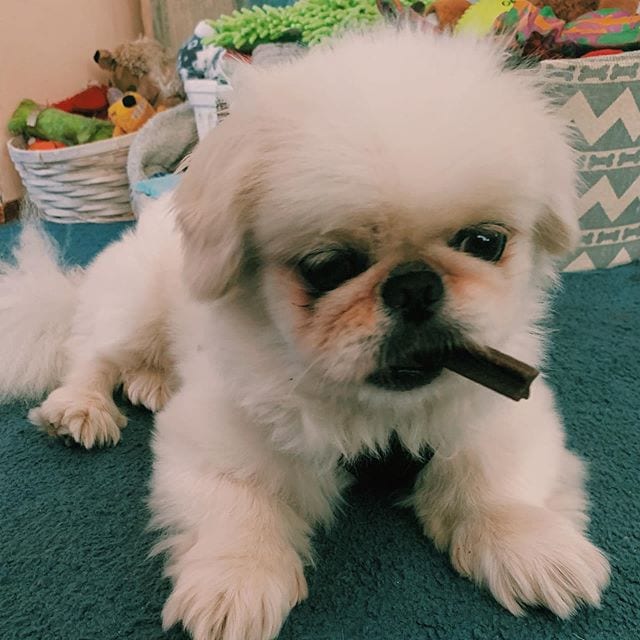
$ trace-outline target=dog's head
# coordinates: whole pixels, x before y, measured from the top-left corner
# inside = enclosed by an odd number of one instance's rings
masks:
[[[536,314],[554,256],[568,250],[576,237],[574,160],[564,132],[532,78],[526,74],[502,70],[499,51],[487,43],[459,38],[439,37],[403,30],[350,36],[290,64],[265,70],[246,70],[229,116],[199,147],[176,198],[185,244],[185,276],[194,295],[206,299],[218,298],[235,287],[251,287],[264,302],[267,314],[301,365],[334,382],[404,390],[422,386],[440,374],[445,351],[468,340],[498,348],[515,333],[528,330]]]

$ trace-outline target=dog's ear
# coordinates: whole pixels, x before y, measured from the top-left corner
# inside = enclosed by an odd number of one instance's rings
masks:
[[[534,233],[537,245],[544,251],[553,256],[561,256],[571,251],[577,244],[579,237],[578,208],[578,179],[576,157],[570,146],[568,138],[561,129],[555,139],[555,144],[548,149],[551,153],[546,162],[545,208],[536,222]]]
[[[199,299],[214,299],[221,296],[231,288],[239,276],[244,261],[250,213],[260,182],[258,138],[250,119],[241,114],[232,114],[212,130],[198,146],[182,181],[175,194],[178,224],[183,236],[184,252],[184,276],[191,291]]]
[[[535,237],[538,245],[551,256],[561,256],[568,253],[576,247],[579,237],[579,230],[576,198],[558,198],[551,206],[547,207],[536,223],[535,230]]]

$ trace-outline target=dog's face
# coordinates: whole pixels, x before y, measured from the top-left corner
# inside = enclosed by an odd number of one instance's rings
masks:
[[[200,147],[177,198],[186,245],[186,275],[195,294],[204,298],[218,297],[234,286],[249,287],[264,300],[267,313],[301,367],[332,383],[406,391],[426,385],[440,374],[447,351],[468,341],[498,348],[515,333],[529,329],[539,309],[541,289],[550,272],[550,257],[569,248],[575,234],[573,161],[562,130],[528,79],[501,71],[495,54],[486,44],[404,32],[346,39],[331,50],[320,50],[287,67],[250,74],[233,105],[232,114]],[[381,68],[371,69],[372,59],[381,60]]]
[[[365,216],[356,226],[313,237],[313,246],[301,253],[268,256],[263,267],[264,288],[269,309],[279,329],[307,366],[311,366],[327,379],[341,383],[361,382],[391,390],[408,390],[425,385],[440,374],[447,351],[470,340],[496,345],[512,319],[504,316],[514,314],[522,292],[514,281],[514,267],[518,262],[517,247],[522,241],[515,229],[500,219],[479,218],[443,228],[402,223],[399,212],[392,211],[386,216]]]

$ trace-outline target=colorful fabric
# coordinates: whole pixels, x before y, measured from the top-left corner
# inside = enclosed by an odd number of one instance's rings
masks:
[[[617,9],[602,9],[584,14],[574,21],[568,23],[556,17],[552,9],[547,6],[540,8],[536,7],[526,0],[516,0],[512,8],[497,18],[493,28],[500,33],[515,32],[515,43],[527,53],[542,58],[574,57],[589,50],[614,47],[625,49],[635,49],[640,47],[640,17]]]
[[[534,32],[544,36],[552,34],[557,37],[564,28],[565,22],[556,17],[552,9],[547,6],[540,8],[535,6],[526,0],[516,0],[511,8],[497,18],[494,24],[494,29],[499,32],[506,32],[515,29],[517,41],[522,44],[528,40]]]
[[[600,10],[587,13],[576,20],[566,25],[561,39],[566,42],[570,42],[595,48],[614,47],[624,48],[637,47],[640,43],[640,15],[631,15],[624,11],[616,9],[600,9]]]

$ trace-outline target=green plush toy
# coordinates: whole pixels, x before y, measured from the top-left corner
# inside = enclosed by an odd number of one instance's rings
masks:
[[[9,121],[8,128],[13,135],[23,135],[61,142],[67,145],[74,145],[111,138],[114,126],[111,122],[69,113],[53,108],[43,108],[32,100],[26,99],[19,104]]]
[[[237,10],[210,23],[216,34],[203,40],[204,45],[212,44],[245,53],[249,53],[260,44],[280,42],[298,42],[304,45],[313,45],[344,28],[356,25],[372,24],[380,20],[382,16],[376,5],[376,0],[301,0],[294,5],[278,8],[266,6]]]

